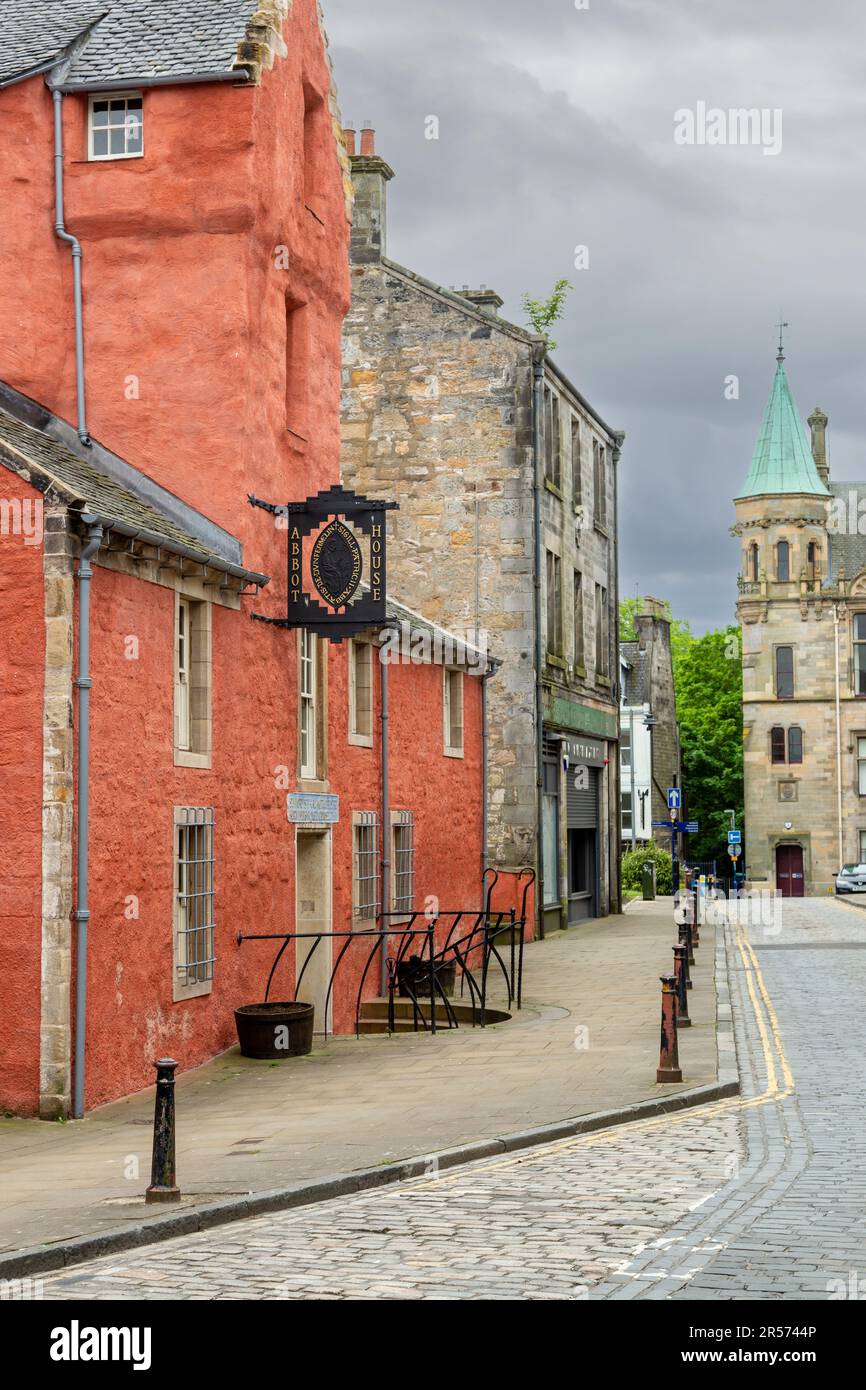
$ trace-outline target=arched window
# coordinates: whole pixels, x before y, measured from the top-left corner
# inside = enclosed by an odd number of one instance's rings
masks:
[[[749,564],[748,577],[753,582],[758,582],[759,578],[759,551],[757,543],[753,542],[749,548]]]
[[[781,582],[787,582],[790,578],[790,550],[788,541],[778,541],[776,548],[776,562],[777,580]]]
[[[781,699],[793,699],[794,691],[793,647],[789,646],[778,646],[776,650],[776,698]]]
[[[784,728],[778,726],[771,729],[771,762],[774,764],[784,764],[785,760],[785,732]]]
[[[792,726],[788,731],[788,762],[792,764],[801,764],[803,760],[803,736],[802,729],[797,726]]]

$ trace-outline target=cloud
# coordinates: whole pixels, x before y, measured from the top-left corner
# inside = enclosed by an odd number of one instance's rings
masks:
[[[834,477],[864,477],[861,325],[866,319],[862,239],[866,198],[861,166],[866,126],[866,13],[844,0],[773,0],[661,5],[655,0],[593,0],[581,11],[568,0],[363,0],[324,0],[343,115],[376,124],[379,148],[399,175],[389,188],[389,249],[396,259],[446,284],[491,283],[507,301],[503,312],[521,322],[521,294],[543,295],[561,274],[577,287],[558,337],[557,361],[607,420],[628,432],[621,468],[622,590],[658,593],[699,630],[731,620],[739,553],[728,532],[734,518],[731,500],[745,476],[775,367],[774,323],[785,313],[791,382],[803,419],[817,402],[829,413]],[[747,147],[678,147],[672,137],[675,110],[700,101],[723,108],[769,106],[783,112],[783,148],[775,159]],[[573,270],[574,247],[589,245],[590,270]],[[725,377],[740,377],[740,399],[725,400]],[[440,140],[424,139],[428,115],[440,118]]]

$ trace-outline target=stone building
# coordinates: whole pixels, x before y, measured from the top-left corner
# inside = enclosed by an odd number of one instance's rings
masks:
[[[623,849],[652,840],[670,850],[671,834],[656,823],[669,820],[667,788],[682,786],[679,726],[677,719],[671,643],[671,627],[666,605],[655,597],[643,599],[643,610],[634,617],[636,639],[620,642],[621,676],[621,723],[620,746],[622,827]]]
[[[818,407],[809,418],[811,451],[788,384],[780,345],[776,375],[748,477],[736,500],[736,533],[743,547],[737,610],[742,632],[746,871],[749,882],[794,896],[831,891],[841,864],[866,859],[866,520],[866,488],[860,483],[831,482],[827,449],[827,416]]]
[[[389,516],[392,561],[401,595],[427,617],[466,634],[475,647],[487,643],[504,664],[489,685],[489,861],[504,881],[526,865],[537,864],[541,889],[537,915],[541,930],[617,910],[619,899],[617,866],[619,841],[618,730],[617,466],[622,441],[549,356],[543,339],[499,317],[502,300],[491,288],[453,290],[428,280],[387,256],[385,200],[393,171],[375,151],[374,132],[366,128],[355,152],[356,131],[346,131],[356,202],[351,248],[352,302],[343,335],[343,473],[346,484],[372,496],[393,495],[401,508]]]

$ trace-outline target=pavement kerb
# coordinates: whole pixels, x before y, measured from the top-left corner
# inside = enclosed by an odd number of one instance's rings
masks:
[[[0,1279],[8,1280],[53,1272],[105,1256],[120,1253],[253,1217],[288,1210],[380,1188],[445,1169],[711,1103],[740,1094],[740,1079],[734,1042],[728,962],[724,927],[716,929],[715,967],[718,1081],[650,1101],[638,1102],[619,1109],[594,1113],[389,1164],[268,1191],[235,1197],[93,1235],[32,1247],[0,1255]]]

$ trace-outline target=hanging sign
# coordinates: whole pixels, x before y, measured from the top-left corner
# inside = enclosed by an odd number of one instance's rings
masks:
[[[337,642],[386,621],[386,512],[397,508],[397,502],[365,498],[336,485],[303,501],[277,505],[249,496],[249,503],[276,516],[278,525],[287,532],[288,614],[275,618],[252,614],[255,619],[282,627],[301,627]]]

